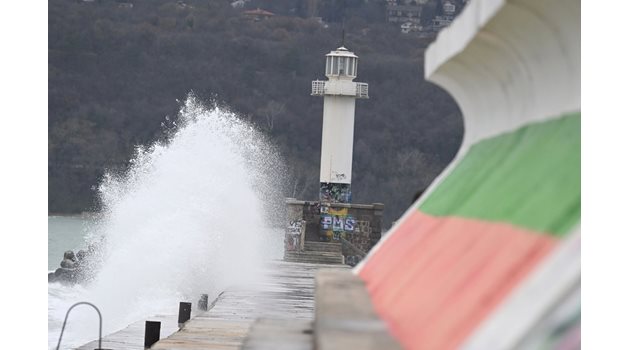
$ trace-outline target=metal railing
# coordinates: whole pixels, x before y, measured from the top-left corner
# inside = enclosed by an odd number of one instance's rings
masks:
[[[59,350],[62,338],[70,311],[75,307],[83,304],[91,306],[97,311],[99,318],[99,332],[98,345],[98,349],[102,349],[101,343],[102,341],[102,316],[100,311],[94,304],[87,302],[78,302],[71,306],[68,310],[65,316],[60,335],[56,349]]]
[[[311,95],[314,96],[323,96],[325,91],[325,81],[315,80],[316,81],[312,81],[312,90]]]
[[[354,255],[359,256],[362,260],[367,254],[367,253],[363,251],[347,240],[342,237],[339,237],[340,240],[343,246],[348,250]]]
[[[368,85],[367,83],[363,83],[357,82],[356,85],[356,97],[359,98],[365,98],[365,99],[369,98],[368,93]]]

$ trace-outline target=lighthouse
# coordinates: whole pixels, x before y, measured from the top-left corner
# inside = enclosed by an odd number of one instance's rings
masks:
[[[358,56],[342,46],[326,55],[325,75],[327,80],[316,80],[312,82],[312,96],[324,96],[322,138],[320,172],[320,203],[351,203],[352,195],[351,187],[353,146],[355,103],[356,98],[368,99],[368,83],[353,82],[357,75]]]

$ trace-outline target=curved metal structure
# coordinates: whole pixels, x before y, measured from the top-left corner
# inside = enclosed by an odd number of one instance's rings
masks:
[[[66,325],[68,317],[72,309],[80,305],[87,305],[93,307],[96,311],[98,315],[99,319],[99,330],[98,345],[98,349],[102,349],[101,343],[102,341],[102,316],[100,310],[93,304],[89,302],[79,302],[74,304],[69,308],[67,312],[62,326],[60,335],[56,349],[59,350],[63,335]]]

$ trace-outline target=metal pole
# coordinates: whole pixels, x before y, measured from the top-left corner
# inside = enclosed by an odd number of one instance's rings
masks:
[[[189,302],[180,302],[179,305],[178,323],[180,327],[182,327],[184,323],[190,319],[191,313],[192,304]]]
[[[91,306],[97,311],[99,319],[99,332],[98,345],[98,349],[102,348],[101,344],[102,334],[102,316],[99,309],[93,304],[88,302],[78,302],[71,306],[68,310],[65,316],[60,335],[56,349],[59,350],[62,338],[65,328],[70,311],[75,307],[83,304]]]
[[[145,321],[145,328],[144,345],[145,349],[150,347],[158,341],[159,341],[160,337],[161,321]]]

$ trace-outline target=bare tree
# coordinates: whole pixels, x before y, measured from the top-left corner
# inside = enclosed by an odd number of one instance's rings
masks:
[[[286,110],[286,106],[284,103],[280,103],[272,100],[267,103],[267,105],[263,108],[263,112],[266,119],[266,124],[269,131],[273,130],[275,117],[282,113]]]

